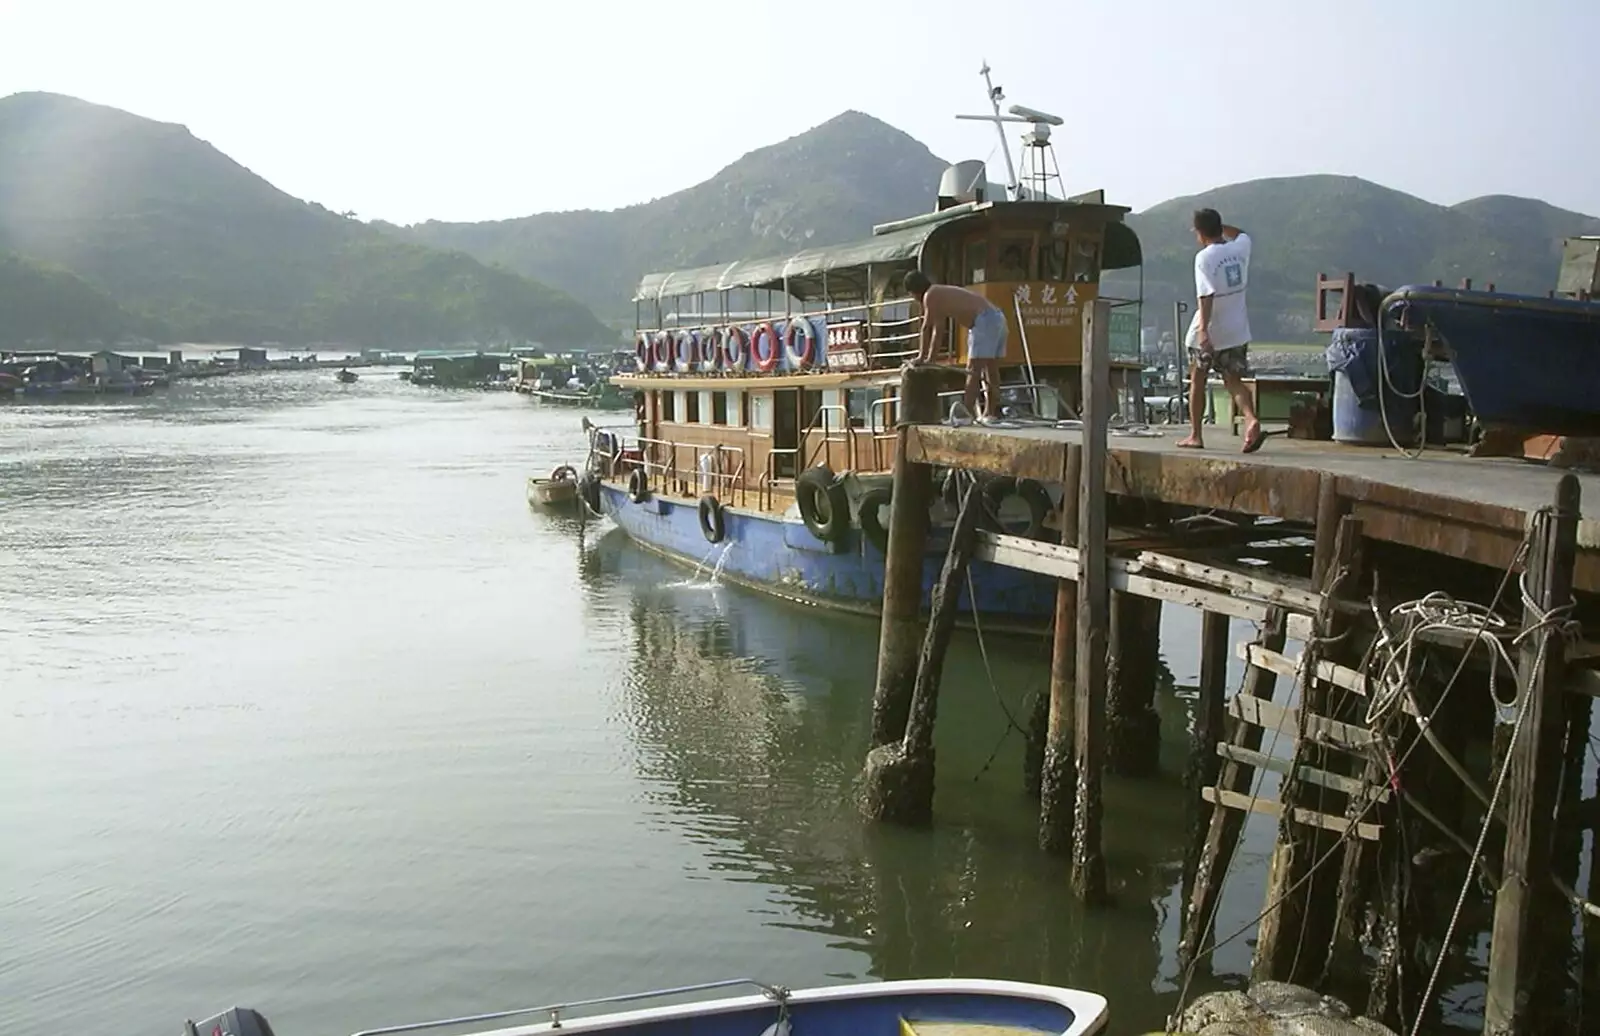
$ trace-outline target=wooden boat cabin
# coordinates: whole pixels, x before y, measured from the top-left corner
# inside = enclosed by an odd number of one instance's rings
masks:
[[[1005,313],[1010,329],[1001,373],[1009,412],[1045,419],[1075,416],[1079,392],[1084,308],[1100,295],[1101,273],[1141,264],[1139,239],[1123,221],[1128,208],[1104,204],[1100,193],[1071,200],[991,201],[943,193],[936,211],[876,227],[868,239],[776,257],[645,275],[636,293],[635,370],[615,379],[634,393],[637,440],[616,456],[624,470],[643,465],[654,490],[692,496],[710,492],[729,505],[780,511],[791,502],[794,478],[814,464],[860,476],[892,469],[899,369],[917,351],[922,316],[903,288],[904,274],[919,268],[937,283],[961,284],[980,292]],[[1133,324],[1132,341],[1113,351],[1113,389],[1129,415],[1142,403],[1136,299],[1118,299]],[[937,362],[965,366],[968,331],[947,327]],[[949,397],[959,396],[959,372]]]

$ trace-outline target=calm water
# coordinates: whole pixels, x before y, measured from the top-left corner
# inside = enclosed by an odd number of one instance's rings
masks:
[[[868,730],[876,625],[802,609],[699,579],[633,548],[611,530],[529,512],[523,478],[579,458],[578,414],[541,409],[516,396],[418,390],[378,372],[341,387],[325,372],[223,378],[122,405],[0,406],[0,1033],[54,1033],[68,1016],[112,1020],[120,1033],[159,1033],[237,1002],[262,1008],[282,1036],[328,1036],[374,1025],[748,974],[787,985],[963,973],[1084,985],[1111,996],[1120,1032],[1158,1026],[1173,1002],[1183,799],[1177,779],[1110,787],[1109,855],[1118,906],[1084,916],[1069,898],[1064,866],[1035,852],[1031,806],[1020,793],[1021,740],[1009,727],[1047,680],[1044,645],[991,642],[992,683],[970,637],[953,650],[940,720],[938,828],[925,834],[863,827],[850,800]],[[1168,774],[1181,770],[1188,700],[1163,694]],[[1229,892],[1219,932],[1242,925],[1261,904],[1260,877]],[[1250,947],[1241,939],[1218,954],[1219,971],[1244,971]],[[1194,620],[1169,608],[1169,643],[1194,643]],[[1188,647],[1169,660],[1180,684],[1195,679]]]

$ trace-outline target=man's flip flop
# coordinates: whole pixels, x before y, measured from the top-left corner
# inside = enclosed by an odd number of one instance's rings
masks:
[[[1248,436],[1243,446],[1242,453],[1249,454],[1258,451],[1264,443],[1266,436],[1264,432],[1258,424],[1254,436]]]

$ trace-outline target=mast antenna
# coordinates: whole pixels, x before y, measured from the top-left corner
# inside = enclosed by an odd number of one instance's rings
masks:
[[[999,136],[1007,172],[1007,191],[1011,200],[1020,200],[1033,195],[1042,200],[1050,197],[1050,180],[1054,179],[1061,188],[1061,197],[1065,198],[1065,188],[1050,140],[1052,127],[1063,125],[1065,120],[1057,116],[1020,105],[1011,104],[1008,115],[1001,113],[1001,102],[1004,98],[1003,89],[992,82],[991,69],[985,59],[980,70],[983,77],[993,113],[989,115],[956,115],[959,120],[984,121],[993,123]],[[1004,126],[1009,123],[1032,125],[1032,131],[1024,135],[1023,176],[1031,186],[1025,187],[1014,166]]]

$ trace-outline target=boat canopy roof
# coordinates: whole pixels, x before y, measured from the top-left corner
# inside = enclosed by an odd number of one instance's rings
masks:
[[[1101,270],[1124,269],[1142,264],[1142,248],[1136,233],[1119,218],[1129,210],[1120,206],[1053,201],[1049,202],[991,202],[952,210],[943,218],[935,214],[881,227],[884,232],[862,240],[783,255],[675,271],[648,273],[642,279],[632,301],[645,301],[738,289],[783,291],[802,300],[867,296],[866,266],[873,265],[914,267],[929,240],[955,226],[1001,214],[1035,223],[1094,216],[1105,221],[1105,241],[1102,251]]]

